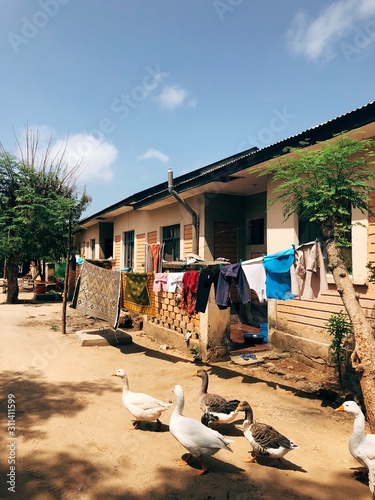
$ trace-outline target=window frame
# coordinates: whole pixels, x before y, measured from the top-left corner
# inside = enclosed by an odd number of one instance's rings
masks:
[[[134,269],[135,246],[135,233],[134,229],[129,231],[123,231],[123,267],[126,269]],[[128,265],[130,261],[131,265]]]
[[[161,227],[162,241],[164,244],[164,252],[163,259],[168,262],[178,261],[180,260],[181,244],[181,228],[180,224],[174,224],[170,225]],[[167,236],[166,234],[167,230],[171,232],[171,236]],[[170,248],[171,254],[168,253]],[[171,255],[171,257],[168,256]]]

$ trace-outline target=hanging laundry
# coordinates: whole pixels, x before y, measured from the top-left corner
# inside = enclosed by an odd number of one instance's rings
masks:
[[[253,290],[257,295],[260,303],[264,302],[267,298],[266,293],[266,275],[262,257],[258,257],[247,261],[242,261],[241,265],[247,281],[249,288]]]
[[[179,288],[181,292],[183,288],[183,278],[184,272],[169,272],[167,278],[167,291],[171,293],[175,293],[177,290],[177,288]]]
[[[234,279],[239,295],[240,299],[243,304],[250,302],[250,297],[246,280],[242,267],[240,263],[223,266],[221,268],[219,274],[216,291],[215,303],[221,308],[228,308],[230,301],[230,288],[232,280]]]
[[[121,272],[121,285],[122,289],[121,306],[124,309],[136,312],[142,314],[147,314],[152,316],[156,316],[155,297],[153,290],[153,273],[139,273]]]
[[[320,243],[315,241],[303,244],[296,248],[294,263],[291,271],[292,285],[292,292],[296,294],[301,300],[309,300],[318,298],[324,292],[328,290],[328,285],[324,261]]]
[[[268,299],[272,299],[287,300],[295,298],[297,295],[291,292],[291,267],[294,261],[294,247],[274,254],[263,256],[263,263],[266,274],[266,295]]]
[[[181,300],[181,308],[187,311],[188,316],[192,316],[196,311],[195,311],[197,292],[200,271],[186,271],[183,276],[183,286]]]
[[[115,329],[117,329],[120,310],[121,280],[121,273],[106,269],[90,263],[84,260],[83,262],[77,282],[72,300],[71,307],[85,315],[105,320]]]
[[[220,265],[208,265],[206,268],[201,270],[198,282],[197,294],[195,310],[198,312],[205,312],[207,306],[209,295],[211,289],[211,285],[214,284],[215,292],[220,270]]]
[[[155,273],[154,277],[153,286],[153,290],[155,293],[162,292],[167,290],[167,281],[168,273]]]
[[[145,243],[145,272],[162,272],[162,258],[165,244],[156,243],[152,244]]]

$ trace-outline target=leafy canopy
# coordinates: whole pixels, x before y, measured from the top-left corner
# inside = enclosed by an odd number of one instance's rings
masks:
[[[0,258],[9,259],[11,255],[17,254],[22,259],[26,260],[36,258],[54,260],[66,254],[68,238],[68,223],[77,224],[81,214],[91,199],[84,192],[79,196],[74,182],[70,182],[69,175],[65,175],[60,165],[46,162],[40,167],[35,166],[33,162],[29,163],[24,160],[19,160],[3,150],[0,154]]]
[[[317,149],[305,149],[308,143],[301,143],[301,148],[288,148],[283,152],[292,154],[286,158],[280,157],[267,164],[264,170],[260,171],[259,175],[271,174],[272,181],[276,184],[273,190],[276,196],[270,200],[270,205],[279,200],[283,205],[283,215],[287,220],[293,213],[310,222],[315,222],[321,229],[324,236],[332,239],[344,246],[349,234],[352,208],[357,208],[364,213],[373,213],[369,210],[370,192],[374,189],[370,184],[375,178],[375,174],[371,166],[374,162],[375,141],[368,139],[358,140],[346,134],[342,134],[329,141],[321,144]]]

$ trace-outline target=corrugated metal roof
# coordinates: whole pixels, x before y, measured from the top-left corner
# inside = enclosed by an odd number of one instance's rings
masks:
[[[174,190],[180,193],[211,182],[220,181],[220,176],[225,177],[283,154],[285,147],[297,147],[302,140],[307,140],[312,144],[329,139],[339,133],[355,129],[375,121],[375,100],[354,110],[327,121],[260,149],[252,148],[182,175],[174,179]],[[81,221],[83,225],[88,222],[110,213],[123,207],[130,207],[139,208],[162,200],[170,196],[167,181],[134,194]]]

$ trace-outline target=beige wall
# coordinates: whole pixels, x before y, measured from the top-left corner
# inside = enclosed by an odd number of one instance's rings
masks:
[[[192,234],[191,225],[192,219],[187,210],[176,201],[166,206],[152,210],[152,205],[147,209],[133,210],[119,216],[114,220],[114,233],[116,237],[120,237],[119,250],[115,250],[116,258],[116,268],[120,270],[123,259],[122,250],[123,232],[135,230],[135,268],[136,272],[143,272],[144,268],[144,244],[149,243],[162,242],[162,227],[176,224],[180,224],[181,230],[180,234],[181,240],[180,255],[183,260],[185,254],[192,251]],[[199,212],[202,206],[201,197],[197,196],[186,200],[190,207],[197,212],[200,220],[203,218]],[[200,244],[204,245],[204,238],[199,237]]]
[[[89,228],[83,233],[83,237],[80,243],[80,251],[82,254],[82,248],[84,248],[84,252],[82,257],[87,258],[99,258],[99,224]],[[91,255],[91,240],[95,239],[95,255]]]

